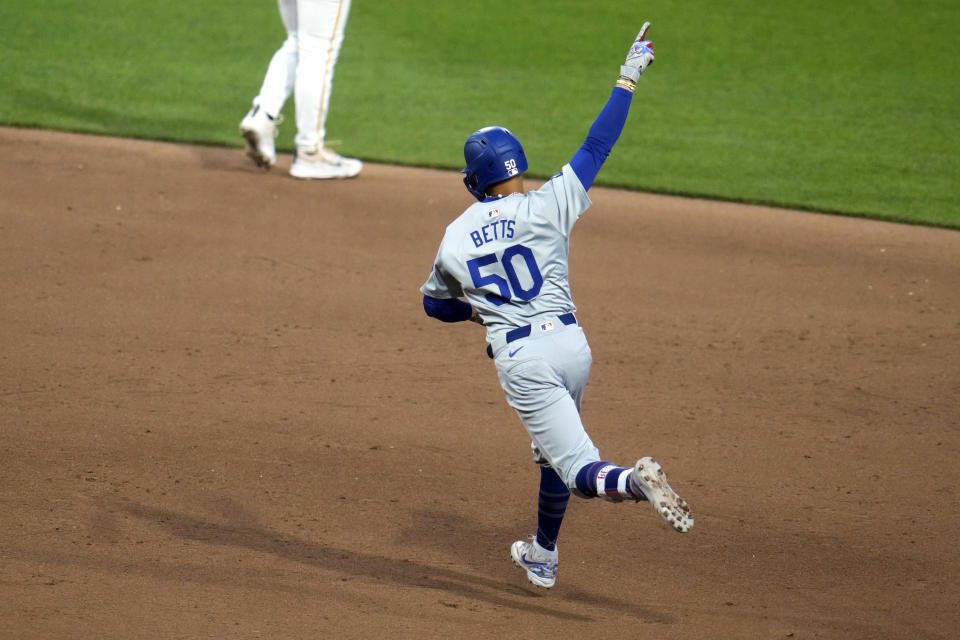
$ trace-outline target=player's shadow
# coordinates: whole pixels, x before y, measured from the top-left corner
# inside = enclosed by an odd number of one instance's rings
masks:
[[[511,540],[512,528],[497,529],[454,513],[431,510],[417,511],[413,524],[398,533],[400,543],[411,545],[419,545],[441,553],[445,550],[449,554],[479,570],[489,565],[490,558],[502,557],[508,563],[504,540]],[[643,621],[666,624],[676,621],[671,616],[634,602],[630,602],[578,588],[567,583],[562,589],[550,593],[550,600],[563,600],[593,607],[613,610],[620,613],[627,612]],[[483,540],[496,540],[493,546],[485,548]],[[463,549],[473,548],[473,553],[464,553]]]
[[[518,587],[480,576],[425,564],[410,560],[355,551],[303,540],[271,531],[255,523],[252,518],[243,517],[232,523],[215,522],[173,511],[140,504],[126,504],[123,509],[131,515],[154,523],[178,538],[210,544],[239,547],[270,554],[344,575],[363,576],[394,582],[404,586],[444,590],[461,596],[485,601],[495,605],[577,621],[592,621],[588,616],[550,609],[541,602],[531,603],[505,597],[506,593],[529,598],[535,595]]]
[[[209,544],[238,547],[273,555],[342,575],[363,576],[392,582],[403,586],[443,590],[467,598],[471,598],[507,608],[576,621],[594,621],[590,616],[551,608],[539,595],[528,589],[479,575],[402,558],[367,553],[300,539],[272,531],[257,523],[250,513],[245,513],[234,503],[227,504],[229,522],[216,522],[166,509],[127,502],[122,508],[131,515],[160,527],[178,538]],[[642,620],[655,622],[670,622],[667,616],[632,603],[597,597],[592,594],[577,592],[568,596],[578,602],[613,608],[619,611],[630,610]]]

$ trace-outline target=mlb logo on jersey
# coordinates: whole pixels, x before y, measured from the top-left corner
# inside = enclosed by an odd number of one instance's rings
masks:
[[[549,322],[541,323],[539,326],[541,332],[548,332],[554,330],[554,325],[552,321],[547,321]]]
[[[489,210],[487,214],[488,218],[493,218],[498,217],[501,213],[499,209],[492,209],[494,210]]]

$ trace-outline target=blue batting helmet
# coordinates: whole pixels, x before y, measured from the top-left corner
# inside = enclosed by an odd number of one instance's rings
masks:
[[[486,191],[488,187],[525,172],[528,167],[527,162],[522,146],[515,136],[506,128],[493,126],[480,129],[472,134],[466,141],[464,147],[464,155],[466,166],[461,172],[465,174],[463,181],[467,188],[481,202],[486,196]]]

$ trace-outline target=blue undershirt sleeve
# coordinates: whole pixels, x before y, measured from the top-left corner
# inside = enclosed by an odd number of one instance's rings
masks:
[[[455,298],[435,298],[425,295],[423,297],[423,306],[426,314],[431,317],[435,318],[444,322],[457,322],[469,320],[473,312],[473,308],[468,302]]]
[[[621,133],[631,104],[633,94],[625,89],[615,86],[609,99],[592,125],[584,142],[569,163],[586,191],[591,187],[603,163],[607,158]]]

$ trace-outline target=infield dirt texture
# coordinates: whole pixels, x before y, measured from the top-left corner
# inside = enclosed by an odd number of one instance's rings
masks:
[[[605,457],[627,464],[648,453],[658,458],[697,516],[693,533],[677,536],[645,505],[572,501],[560,540],[561,568],[557,589],[537,592],[509,561],[508,544],[535,531],[537,473],[521,423],[504,402],[478,326],[441,324],[423,315],[419,293],[445,225],[471,201],[456,173],[369,165],[356,181],[309,183],[288,178],[289,155],[269,175],[256,171],[240,151],[0,128],[0,507],[0,638],[430,638],[953,639],[960,628],[957,551],[960,432],[960,232],[594,188],[594,204],[573,232],[572,289],[596,359],[584,407],[585,423]]]

